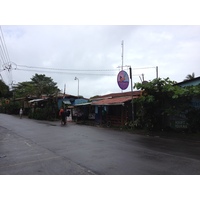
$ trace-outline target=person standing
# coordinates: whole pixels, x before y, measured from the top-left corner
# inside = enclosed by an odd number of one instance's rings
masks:
[[[22,107],[21,109],[20,107],[19,116],[20,114],[20,119],[22,119],[23,111]]]
[[[63,125],[64,124],[65,126],[65,113],[64,108],[63,110],[62,106],[59,112],[59,116],[61,117],[61,125]]]

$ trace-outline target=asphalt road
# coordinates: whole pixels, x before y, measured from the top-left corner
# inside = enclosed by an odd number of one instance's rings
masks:
[[[91,174],[100,175],[200,175],[200,141],[185,141],[146,136],[128,133],[128,132],[82,125],[78,125],[74,123],[68,123],[67,127],[61,126],[59,122],[50,122],[33,120],[25,118],[21,119],[17,116],[0,114],[0,174],[27,175],[93,175]]]

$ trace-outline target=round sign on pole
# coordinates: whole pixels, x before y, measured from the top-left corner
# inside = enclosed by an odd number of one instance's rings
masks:
[[[122,71],[119,72],[117,77],[117,81],[120,88],[120,89],[124,90],[127,89],[127,88],[129,84],[129,77],[127,73],[127,72],[122,70]]]

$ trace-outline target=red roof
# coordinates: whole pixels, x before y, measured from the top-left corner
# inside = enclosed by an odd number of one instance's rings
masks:
[[[132,100],[132,97],[130,96],[126,96],[124,97],[108,98],[105,99],[92,102],[92,105],[122,105],[126,102]],[[134,96],[133,96],[133,98],[138,98]]]
[[[129,96],[129,97],[133,95],[134,96],[141,96],[141,91],[132,91],[134,92],[129,91],[129,92],[114,93],[112,93],[96,97],[90,99],[95,100],[99,100],[107,98],[112,98],[121,97],[125,97]]]

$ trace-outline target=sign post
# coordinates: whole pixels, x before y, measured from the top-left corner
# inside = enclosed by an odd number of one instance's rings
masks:
[[[133,88],[132,75],[132,69],[130,65],[129,69],[130,73],[131,85],[132,99],[131,106],[132,104],[132,122],[134,122],[134,111],[133,98]]]

